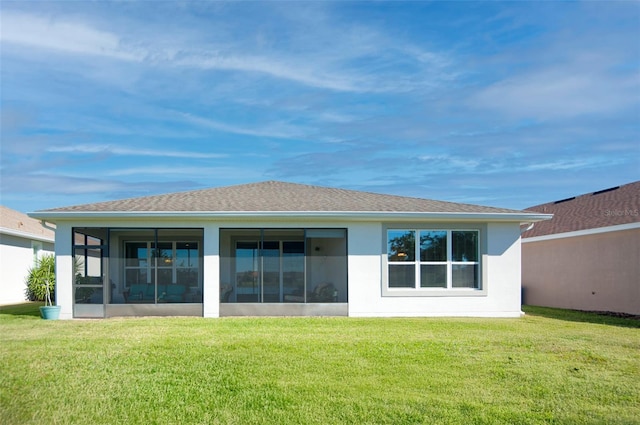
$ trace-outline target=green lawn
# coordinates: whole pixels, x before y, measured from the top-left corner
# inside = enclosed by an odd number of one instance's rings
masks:
[[[367,424],[640,424],[640,321],[550,309],[526,307],[527,315],[521,319],[451,319],[429,318],[405,319],[310,318],[150,318],[62,321],[43,321],[37,317],[37,305],[0,308],[0,424],[15,424]]]

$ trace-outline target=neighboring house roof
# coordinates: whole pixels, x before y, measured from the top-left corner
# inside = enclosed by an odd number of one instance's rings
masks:
[[[297,216],[320,216],[376,213],[380,214],[415,213],[477,215],[502,215],[518,221],[523,216],[528,219],[538,215],[515,210],[382,194],[274,181],[265,182],[158,195],[44,210],[31,214],[32,216],[53,218],[57,217],[66,218],[77,216],[132,216],[151,215],[182,216],[282,215]]]
[[[530,230],[522,234],[523,238],[529,238],[547,235],[585,230],[640,222],[640,181],[635,182],[602,190],[527,208],[526,211],[542,213],[553,213],[553,219],[538,223]]]
[[[0,233],[12,235],[37,240],[54,242],[55,234],[53,230],[43,227],[40,221],[32,218],[18,211],[2,206],[0,206]]]

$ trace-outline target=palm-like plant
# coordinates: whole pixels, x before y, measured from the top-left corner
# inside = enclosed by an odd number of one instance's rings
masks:
[[[37,262],[35,266],[29,269],[28,275],[26,281],[27,286],[26,293],[29,300],[36,301],[45,301],[45,305],[52,306],[55,299],[54,291],[55,287],[55,257],[51,254],[42,256]]]

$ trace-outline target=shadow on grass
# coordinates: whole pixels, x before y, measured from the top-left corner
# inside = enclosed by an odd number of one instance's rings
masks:
[[[525,313],[534,316],[539,316],[553,319],[577,322],[582,322],[632,328],[640,328],[640,316],[618,315],[616,313],[602,312],[591,312],[545,307],[523,305],[522,308]]]
[[[24,316],[31,317],[40,317],[40,312],[39,307],[45,304],[41,302],[24,302],[24,303],[0,306],[0,315]]]

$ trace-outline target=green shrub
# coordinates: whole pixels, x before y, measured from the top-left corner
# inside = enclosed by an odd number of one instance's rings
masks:
[[[26,295],[29,300],[34,301],[49,301],[47,297],[47,282],[49,285],[49,289],[51,301],[55,301],[54,297],[55,291],[55,256],[50,254],[43,256],[39,259],[34,267],[30,268],[26,281]]]

